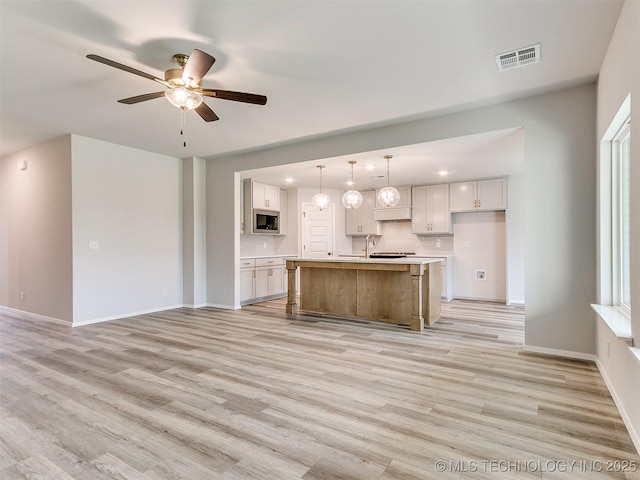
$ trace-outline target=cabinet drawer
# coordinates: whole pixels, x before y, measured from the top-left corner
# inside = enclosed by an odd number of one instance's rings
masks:
[[[255,266],[257,267],[270,266],[281,266],[282,264],[282,258],[280,257],[268,257],[264,258],[256,258],[255,261]]]
[[[255,261],[255,259],[251,258],[249,259],[241,259],[240,262],[240,268],[254,268],[256,264]]]

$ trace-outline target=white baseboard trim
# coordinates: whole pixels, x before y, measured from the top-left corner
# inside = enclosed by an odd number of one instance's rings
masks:
[[[623,405],[614,388],[612,383],[606,374],[601,362],[596,358],[595,363],[619,412],[638,454],[640,454],[640,432],[636,431]]]
[[[202,303],[200,304],[194,304],[196,305],[189,304],[185,304],[181,306],[185,308],[189,308],[196,309],[206,307],[207,305],[206,303]]]
[[[12,315],[27,319],[31,319],[35,320],[51,322],[66,326],[72,326],[71,322],[65,320],[33,313],[13,308],[0,305],[0,312],[5,312]]]
[[[524,307],[525,305],[525,304],[524,300],[517,300],[519,299],[513,300],[514,299],[507,301],[507,305],[511,306]]]
[[[231,310],[237,310],[241,308],[241,306],[237,305],[231,305],[219,304],[207,303],[206,306],[209,307],[222,309]]]
[[[546,355],[563,357],[567,358],[583,360],[592,361],[596,362],[596,355],[587,353],[570,351],[533,346],[527,345],[523,345],[523,351],[527,352],[544,354]]]
[[[144,310],[135,312],[131,312],[118,315],[85,320],[79,321],[74,321],[72,325],[73,327],[84,326],[92,324],[115,320],[127,318],[142,315],[160,312],[184,307],[181,303],[178,305],[167,306],[161,308]]]

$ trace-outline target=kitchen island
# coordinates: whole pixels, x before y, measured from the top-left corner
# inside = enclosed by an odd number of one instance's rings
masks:
[[[292,259],[286,261],[288,277],[288,300],[285,312],[293,315],[297,314],[296,271],[300,270],[300,310],[303,311],[410,325],[411,330],[422,331],[425,325],[431,325],[440,319],[440,301],[441,283],[440,260],[431,258],[335,258],[329,259]]]

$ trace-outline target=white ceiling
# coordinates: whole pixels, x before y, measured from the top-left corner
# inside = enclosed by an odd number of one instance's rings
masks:
[[[387,185],[387,168],[385,155],[392,155],[389,164],[389,182],[394,185],[410,185],[448,183],[457,181],[523,174],[524,167],[524,129],[513,129],[406,146],[305,162],[279,167],[262,168],[241,172],[241,178],[250,178],[283,188],[308,187],[318,188],[320,183],[320,173],[317,166],[324,165],[322,176],[323,186],[338,188],[345,190],[350,188],[346,182],[350,180],[351,172],[350,160],[357,161],[354,165],[354,188],[361,190],[381,188]],[[447,171],[446,175],[439,175],[440,171]],[[286,182],[287,178],[293,179],[291,183]]]
[[[384,125],[502,101],[595,80],[624,0],[506,0],[276,1],[237,1],[0,0],[0,157],[49,139],[71,133],[178,157],[211,157],[376,125]],[[195,47],[208,52],[217,59],[202,86],[264,94],[269,98],[266,107],[207,98],[220,120],[206,124],[192,111],[187,116],[187,148],[181,146],[179,111],[162,98],[135,105],[121,105],[116,100],[163,89],[152,81],[85,59],[91,52],[161,77],[166,69],[174,67],[170,58],[176,53],[190,53]],[[540,42],[542,62],[498,74],[493,55]],[[384,154],[393,154],[391,176],[393,183],[405,183],[400,166],[404,153],[400,150],[353,157],[357,161],[356,180],[364,182],[359,164],[376,160],[380,163]],[[406,155],[430,159],[437,167],[437,148],[453,149],[446,141],[419,152],[417,146],[406,148]],[[512,139],[518,132],[501,132],[484,139],[467,139],[459,149],[482,148],[502,137]],[[431,164],[413,163],[409,170],[431,171]],[[335,159],[348,170],[347,158]]]

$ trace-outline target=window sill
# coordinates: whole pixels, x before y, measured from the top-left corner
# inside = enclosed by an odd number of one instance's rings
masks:
[[[592,308],[618,338],[627,342],[631,345],[632,341],[631,320],[614,307],[605,305],[591,304]]]

